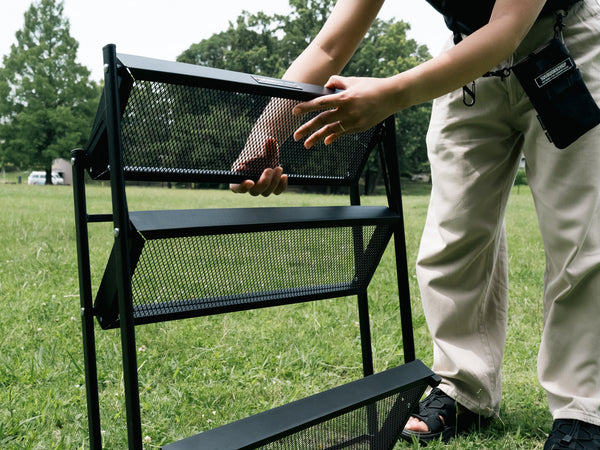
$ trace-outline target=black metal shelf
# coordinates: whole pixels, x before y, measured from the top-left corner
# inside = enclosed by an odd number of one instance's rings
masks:
[[[385,206],[316,206],[312,207],[273,207],[251,208],[229,208],[190,210],[173,210],[131,211],[129,215],[133,228],[146,239],[157,239],[167,237],[180,237],[196,235],[212,235],[309,228],[348,227],[366,225],[392,225],[402,219],[399,215]]]
[[[403,424],[428,385],[438,385],[439,378],[417,360],[284,405],[196,435],[162,447],[165,450],[227,450],[254,449],[266,446],[270,448],[288,448],[312,450],[311,438],[316,440],[321,448],[340,449],[355,446],[391,450],[402,432]],[[325,432],[317,427],[328,421],[330,430]]]
[[[394,121],[393,117],[362,133],[344,136],[329,146],[317,145],[309,151],[289,137],[280,143],[269,137],[262,147],[256,143],[263,128],[293,130],[299,120],[290,113],[292,103],[332,93],[322,87],[116,53],[115,45],[104,47],[105,86],[87,147],[73,151],[75,208],[90,447],[95,450],[102,447],[94,320],[103,328],[118,328],[121,336],[126,413],[129,449],[142,449],[142,433],[135,334],[137,325],[353,295],[357,299],[364,375],[369,378],[196,437],[167,448],[192,448],[213,439],[213,448],[258,448],[255,434],[265,421],[274,426],[268,439],[295,439],[284,435],[310,429],[361,409],[355,435],[343,445],[365,439],[372,449],[389,449],[426,385],[438,382],[431,372],[415,360]],[[265,168],[282,165],[292,186],[349,187],[349,205],[181,210],[128,211],[126,181],[229,183],[258,178]],[[372,377],[373,369],[367,290],[382,257],[393,237],[404,357],[408,364]],[[112,221],[114,242],[97,294],[93,295],[88,230],[90,224]],[[361,175],[373,153],[380,162],[387,193],[388,206],[360,206],[359,186]],[[103,214],[87,214],[85,171],[94,179],[110,179],[112,210]],[[378,413],[389,394],[387,386],[394,391],[392,403]],[[265,124],[265,111],[275,111],[274,123]],[[237,442],[229,439],[233,429],[238,430]],[[304,422],[293,426],[292,419]],[[378,432],[381,427],[392,432]]]

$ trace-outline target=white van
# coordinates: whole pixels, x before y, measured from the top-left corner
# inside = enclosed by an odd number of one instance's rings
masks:
[[[28,177],[28,185],[46,185],[46,171],[32,171]],[[52,174],[52,184],[56,185],[60,185],[64,184],[64,180],[58,173],[53,171]]]

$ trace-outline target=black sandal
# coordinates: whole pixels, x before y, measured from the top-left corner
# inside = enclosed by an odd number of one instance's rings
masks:
[[[419,403],[418,413],[414,413],[411,417],[414,417],[424,422],[430,431],[422,432],[404,429],[401,436],[408,441],[418,441],[425,446],[428,442],[439,440],[445,443],[460,433],[469,430],[473,425],[482,424],[482,422],[489,422],[489,418],[484,418],[473,412],[464,408],[438,388],[434,388],[426,398]]]
[[[600,426],[595,425],[572,419],[558,419],[553,422],[553,427],[544,447],[544,450],[572,449],[577,450],[600,449]]]

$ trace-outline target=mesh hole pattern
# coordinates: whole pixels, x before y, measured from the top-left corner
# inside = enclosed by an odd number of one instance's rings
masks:
[[[424,388],[422,383],[403,392],[385,397],[377,401],[345,413],[324,422],[314,425],[278,440],[256,448],[267,450],[326,450],[342,449],[365,450],[390,450],[398,438],[413,406],[418,403]]]
[[[244,304],[248,302],[267,301],[298,296],[325,297],[327,293],[345,289],[366,287],[380,255],[371,250],[375,247],[382,252],[387,244],[389,227],[384,227],[376,233],[376,226],[280,230],[251,233],[168,238],[146,241],[132,279],[132,293],[134,308],[139,314],[152,315],[175,313],[182,309],[201,309]]]
[[[123,165],[126,174],[140,172],[164,175],[165,179],[179,175],[202,175],[220,175],[243,174],[253,178],[259,176],[266,167],[282,166],[292,178],[296,175],[313,179],[357,179],[362,163],[370,151],[369,145],[376,130],[345,136],[329,146],[319,144],[309,150],[304,148],[302,142],[295,142],[290,136],[300,125],[315,114],[299,117],[292,114],[292,108],[300,102],[294,100],[141,80],[135,80],[122,119]]]

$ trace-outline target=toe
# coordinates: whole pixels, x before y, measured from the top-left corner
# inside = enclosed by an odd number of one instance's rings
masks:
[[[427,425],[422,421],[414,417],[410,417],[405,427],[405,429],[416,432],[428,432],[429,430]]]

